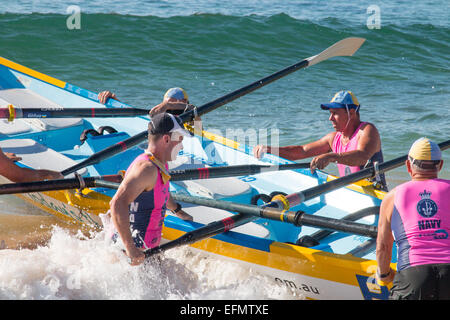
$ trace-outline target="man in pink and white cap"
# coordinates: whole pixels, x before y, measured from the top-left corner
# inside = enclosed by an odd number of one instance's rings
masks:
[[[188,96],[186,92],[183,88],[178,87],[174,87],[167,90],[167,91],[164,95],[163,101],[159,104],[155,106],[149,111],[149,115],[152,116],[156,114],[164,112],[168,112],[177,115],[183,114],[182,113],[187,110],[190,110],[193,106],[189,104],[189,100]],[[98,94],[98,99],[100,103],[104,104],[111,98],[119,101],[115,93],[108,91],[103,91]]]
[[[176,115],[179,115],[190,108],[188,95],[184,89],[179,87],[178,87],[168,89],[164,96],[163,101],[159,104],[151,109],[149,113],[151,116],[158,113],[163,112],[169,112]]]

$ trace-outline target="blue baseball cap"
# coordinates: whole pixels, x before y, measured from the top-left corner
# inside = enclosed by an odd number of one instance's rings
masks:
[[[188,96],[186,92],[183,88],[177,87],[173,88],[168,89],[164,96],[164,100],[168,100],[166,99],[173,98],[179,100],[184,100],[188,101]]]
[[[335,94],[335,95],[330,102],[330,103],[325,104],[321,104],[321,108],[324,110],[334,109],[339,108],[347,108],[345,107],[357,109],[360,105],[355,95],[350,91],[340,91]]]

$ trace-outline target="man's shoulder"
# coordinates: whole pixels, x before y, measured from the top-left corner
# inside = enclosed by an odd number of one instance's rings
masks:
[[[450,184],[450,180],[448,179],[441,178],[437,178],[436,180],[442,183],[446,184]]]
[[[358,134],[365,136],[369,139],[375,139],[379,140],[380,139],[380,135],[378,130],[375,125],[369,122],[363,122],[359,130]]]
[[[337,131],[333,131],[331,132],[330,132],[323,137],[322,139],[332,142],[333,141],[335,137],[338,132]]]
[[[389,203],[394,201],[396,193],[398,188],[397,188],[398,186],[392,189],[384,195],[382,202]]]
[[[141,160],[143,161],[139,161],[136,163],[137,167],[141,170],[150,171],[156,171],[157,169],[156,165],[151,161],[149,161],[145,159]]]
[[[377,130],[376,126],[373,123],[369,122],[362,122],[362,124],[360,128],[360,130],[373,130],[373,129]]]
[[[134,164],[132,169],[134,172],[136,174],[143,178],[148,178],[152,176],[156,176],[157,172],[157,168],[151,161],[144,160],[140,161],[139,161]]]

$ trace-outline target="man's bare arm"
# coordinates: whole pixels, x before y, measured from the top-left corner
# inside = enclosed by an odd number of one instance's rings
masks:
[[[1,175],[14,182],[25,182],[38,181],[48,179],[62,179],[64,178],[62,174],[56,171],[49,170],[43,169],[33,169],[29,168],[21,167],[15,164],[14,159],[8,156],[0,149],[0,175]]]
[[[391,269],[390,264],[392,256],[392,249],[394,240],[391,229],[391,221],[394,204],[395,188],[385,196],[381,204],[380,208],[380,212],[378,226],[378,231],[376,249],[376,257],[378,268],[379,274],[385,274],[389,273]],[[390,282],[393,278],[395,272],[391,272],[390,276],[385,278],[381,281]]]
[[[278,147],[257,145],[253,151],[256,158],[261,158],[265,152],[269,153],[274,154],[286,159],[291,160],[298,160],[306,158],[311,157],[331,151],[331,144],[334,138],[335,132],[332,132],[318,140],[305,145],[292,146]]]

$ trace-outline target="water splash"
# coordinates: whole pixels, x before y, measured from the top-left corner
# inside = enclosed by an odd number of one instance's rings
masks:
[[[136,267],[130,266],[120,248],[106,241],[103,232],[93,233],[88,236],[80,232],[75,235],[58,226],[54,226],[51,238],[46,246],[41,246],[33,250],[27,249],[16,250],[6,249],[0,251],[0,299],[34,299],[38,300],[55,299],[149,299],[157,300],[184,299],[299,299],[303,297],[293,294],[289,289],[278,286],[267,277],[239,264],[217,257],[212,257],[188,247],[175,248],[151,259],[143,265]]]

